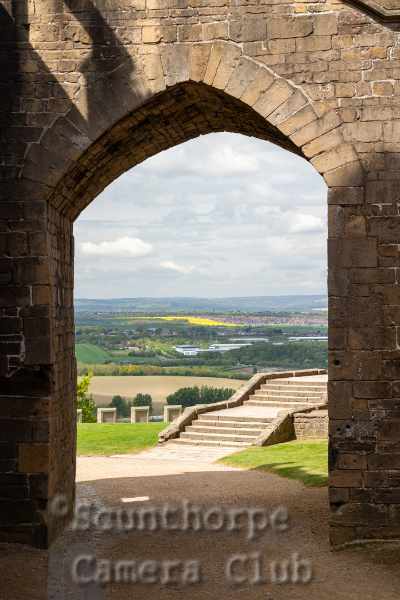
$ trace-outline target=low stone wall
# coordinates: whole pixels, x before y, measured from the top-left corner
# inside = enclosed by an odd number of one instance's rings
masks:
[[[293,416],[293,420],[294,432],[296,439],[323,439],[328,438],[328,430],[329,422],[327,410],[313,410],[312,412],[306,413],[298,413]]]

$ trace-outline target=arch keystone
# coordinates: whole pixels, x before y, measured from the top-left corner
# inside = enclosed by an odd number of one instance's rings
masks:
[[[204,77],[206,72],[211,50],[211,44],[194,44],[191,46],[190,57],[190,78],[192,81],[199,82],[204,81]]]
[[[221,89],[225,89],[233,72],[236,70],[241,54],[241,49],[236,46],[225,44],[221,56],[216,72],[215,76],[212,83],[214,88]]]

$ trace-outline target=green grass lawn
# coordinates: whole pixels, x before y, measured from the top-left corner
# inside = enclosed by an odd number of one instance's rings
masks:
[[[100,347],[93,344],[87,343],[79,343],[75,345],[75,351],[76,357],[78,362],[89,364],[101,364],[112,359],[111,355],[105,350]]]
[[[78,425],[78,455],[101,455],[108,456],[114,454],[136,453],[156,445],[158,440],[158,433],[167,426],[165,423],[145,423],[131,424],[127,423],[113,424],[90,424],[87,423]]]
[[[307,486],[326,486],[328,481],[328,452],[326,440],[313,440],[311,441],[294,441],[267,447],[252,447],[223,458],[221,462],[231,466],[247,469],[258,469],[274,473],[284,477],[301,481]]]

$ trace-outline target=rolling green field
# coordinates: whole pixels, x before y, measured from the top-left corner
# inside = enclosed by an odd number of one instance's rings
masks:
[[[328,452],[326,440],[311,440],[309,441],[294,441],[267,447],[252,447],[221,459],[224,464],[240,468],[262,470],[274,473],[284,477],[301,481],[308,487],[318,487],[327,485],[328,479]]]
[[[158,441],[158,433],[167,426],[164,423],[110,424],[78,424],[78,442],[77,451],[78,455],[90,456],[97,455],[109,456],[115,454],[119,454],[136,453],[156,445]]]
[[[107,361],[113,360],[112,359],[111,355],[105,350],[100,347],[93,344],[87,343],[78,343],[75,347],[76,357],[78,362],[89,364],[103,364]]]

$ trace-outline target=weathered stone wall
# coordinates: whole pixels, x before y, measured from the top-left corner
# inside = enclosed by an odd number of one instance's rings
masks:
[[[400,537],[400,410],[400,355],[397,330],[400,323],[399,245],[400,53],[399,26],[344,2],[263,0],[130,0],[3,0],[0,4],[0,178],[0,328],[0,538],[46,545],[64,523],[49,518],[48,501],[57,491],[65,492],[72,508],[75,431],[72,286],[73,268],[72,222],[106,185],[127,169],[160,151],[207,132],[228,130],[270,140],[308,159],[329,186],[329,374],[331,521],[332,542],[337,545],[359,539]],[[379,2],[367,2],[387,19],[396,17],[393,7],[380,11]]]
[[[329,428],[329,422],[327,410],[315,410],[308,413],[298,413],[293,416],[293,423],[296,439],[302,440],[303,439],[323,439],[328,438]]]

